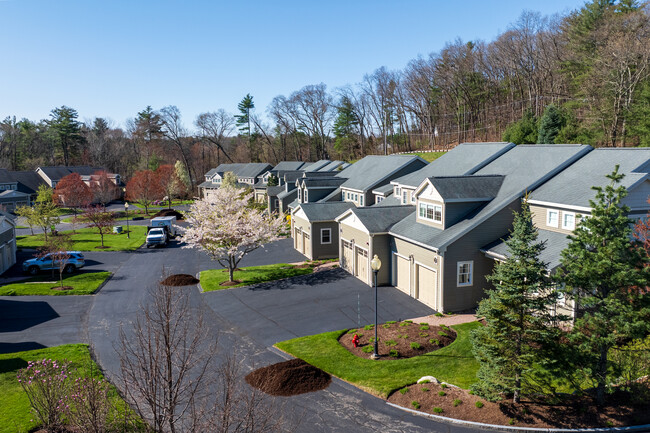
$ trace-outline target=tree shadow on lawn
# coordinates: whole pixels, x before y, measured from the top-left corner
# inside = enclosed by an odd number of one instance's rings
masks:
[[[320,271],[315,273],[286,278],[281,280],[272,281],[261,283],[254,283],[250,286],[248,286],[248,290],[256,291],[263,290],[282,290],[299,288],[299,286],[315,286],[323,284],[334,283],[349,277],[350,274],[340,268],[330,270]]]

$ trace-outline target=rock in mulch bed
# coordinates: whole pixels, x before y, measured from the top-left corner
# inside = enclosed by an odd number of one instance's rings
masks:
[[[275,364],[255,370],[246,376],[245,379],[250,385],[268,394],[275,396],[291,396],[321,390],[327,388],[331,382],[331,376],[327,373],[311,365],[300,359],[294,359],[287,361]]]
[[[184,218],[183,214],[173,209],[163,209],[155,214],[153,217],[175,216],[178,221],[180,221],[184,219]]]
[[[181,286],[194,285],[199,283],[200,281],[193,276],[188,274],[174,274],[176,275],[171,275],[161,281],[161,284],[171,286]]]
[[[456,332],[445,325],[434,326],[424,323],[420,324],[409,321],[396,322],[391,321],[379,325],[378,332],[379,343],[378,348],[380,359],[385,360],[414,357],[442,348],[452,343],[456,337]],[[369,359],[373,353],[374,325],[367,325],[366,327],[350,330],[339,338],[339,343],[356,356]],[[358,347],[354,347],[352,340],[355,334],[359,337]]]
[[[622,392],[609,395],[607,404],[599,409],[591,398],[586,396],[568,395],[563,396],[564,400],[557,402],[524,400],[516,405],[510,400],[498,402],[488,402],[475,395],[471,395],[468,391],[451,386],[443,387],[438,383],[422,383],[409,386],[396,391],[388,398],[389,402],[408,408],[431,414],[469,421],[498,425],[541,428],[596,428],[641,425],[650,423],[650,406],[634,404],[629,401],[629,393],[626,398]]]

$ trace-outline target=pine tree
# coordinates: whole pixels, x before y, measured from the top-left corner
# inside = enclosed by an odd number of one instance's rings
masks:
[[[582,368],[596,386],[597,404],[603,405],[611,371],[610,350],[632,338],[644,337],[650,330],[650,298],[647,292],[649,269],[646,265],[649,259],[639,242],[632,239],[632,221],[627,215],[630,209],[621,202],[627,194],[626,188],[619,184],[625,175],[618,173],[618,164],[612,173],[606,176],[612,182],[605,187],[593,187],[597,192],[595,199],[590,201],[591,217],[584,219],[575,231],[570,243],[562,253],[561,271],[558,275],[558,281],[566,285],[566,296],[576,303],[577,315],[574,326],[569,335],[570,343],[582,354],[581,365],[575,368]]]
[[[238,109],[241,114],[235,116],[236,123],[239,128],[239,130],[246,133],[248,140],[249,154],[252,162],[255,158],[253,152],[250,111],[255,107],[253,100],[253,97],[249,94],[247,94],[238,105]]]
[[[546,106],[546,108],[540,120],[537,142],[539,144],[551,144],[555,142],[555,139],[565,123],[564,118],[558,108],[553,105]]]
[[[337,108],[337,117],[333,126],[333,130],[335,138],[334,148],[344,159],[353,159],[354,155],[354,151],[357,141],[356,136],[358,128],[359,120],[357,116],[353,105],[349,98],[344,96],[341,100],[340,104]]]
[[[496,264],[493,274],[486,278],[495,285],[493,289],[487,291],[488,297],[480,302],[477,315],[484,318],[486,322],[485,326],[474,331],[472,335],[473,351],[480,364],[477,384],[473,386],[473,390],[483,397],[491,400],[498,399],[503,395],[513,395],[513,401],[518,403],[527,378],[542,353],[538,349],[556,338],[558,330],[551,326],[554,319],[551,314],[558,294],[550,285],[546,275],[546,264],[539,259],[545,247],[544,243],[538,241],[538,232],[532,221],[529,205],[524,201],[521,212],[515,214],[512,231],[506,242],[509,253],[507,260]]]

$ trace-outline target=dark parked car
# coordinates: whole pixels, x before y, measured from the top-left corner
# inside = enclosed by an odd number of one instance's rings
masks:
[[[52,259],[52,254],[48,254],[42,257],[27,260],[22,264],[23,271],[32,275],[37,275],[40,271],[51,270],[58,270],[59,268],[60,261]],[[85,264],[85,257],[80,251],[69,251],[65,253],[70,257],[66,261],[64,272],[69,274],[73,272],[77,269],[82,268]]]

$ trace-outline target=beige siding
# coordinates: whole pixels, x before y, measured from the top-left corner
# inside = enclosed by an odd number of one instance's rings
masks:
[[[579,215],[586,214],[584,212],[562,209],[558,207],[551,207],[536,205],[530,205],[532,215],[533,223],[538,228],[555,232],[567,234],[571,234],[574,230],[563,229],[562,226],[563,217],[565,212],[570,212],[575,214],[575,225],[578,226]],[[558,211],[558,227],[548,226],[547,223],[547,212],[549,209]]]
[[[416,218],[417,222],[437,228],[444,229],[443,223],[445,222],[446,212],[444,203],[437,201],[422,198],[418,198],[416,205]],[[438,223],[431,220],[420,218],[419,213],[419,202],[430,204],[438,205],[442,207],[442,223]]]
[[[404,271],[404,266],[407,266],[408,272],[408,276],[406,280],[409,282],[409,289],[407,293],[411,292],[417,298],[416,290],[418,266],[425,266],[435,272],[436,283],[435,288],[436,293],[427,293],[425,296],[427,300],[427,304],[433,307],[428,300],[439,297],[437,292],[440,288],[437,280],[440,279],[440,271],[442,264],[442,257],[432,250],[427,249],[404,240],[396,238],[391,238],[391,249],[400,256],[405,257],[408,265],[403,264],[398,269],[396,260],[391,262],[393,275],[392,276],[392,283],[395,284],[397,279],[403,280],[399,273]]]
[[[306,234],[311,235],[311,226],[309,222],[301,218],[293,216],[292,220],[292,224],[294,228],[293,232],[294,238],[294,248],[301,253],[309,256],[311,253],[306,250],[305,247],[304,237],[303,233],[308,233]]]
[[[390,236],[386,235],[376,235],[372,237],[372,247],[370,251],[371,256],[371,260],[376,253],[382,264],[377,276],[377,285],[391,285],[390,278],[391,280],[391,259]]]
[[[480,252],[480,248],[508,234],[513,220],[513,211],[520,211],[521,199],[517,199],[500,211],[448,247],[444,255],[443,296],[441,308],[445,311],[461,311],[476,307],[478,303],[484,296],[484,289],[491,287],[485,277],[491,273],[495,262]],[[473,284],[469,286],[457,287],[457,264],[463,261],[473,261],[472,278]]]
[[[351,227],[345,224],[340,224],[340,237],[354,243],[359,246],[368,250],[369,246],[369,235],[366,233]]]

